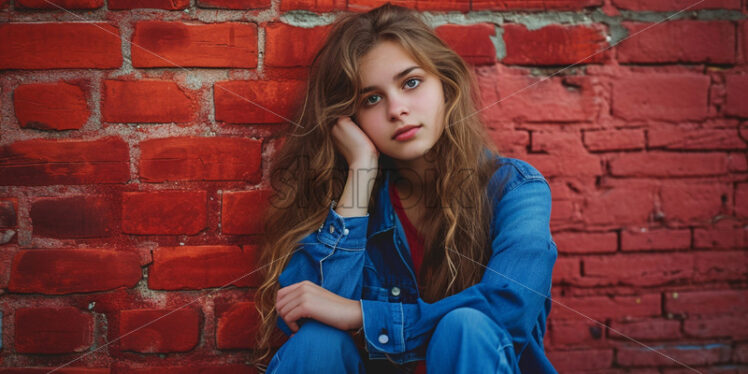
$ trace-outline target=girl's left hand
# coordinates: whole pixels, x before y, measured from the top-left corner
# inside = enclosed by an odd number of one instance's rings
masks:
[[[344,331],[356,329],[362,326],[362,314],[359,300],[353,300],[342,297],[323,288],[310,281],[306,280],[280,289],[277,293],[276,304],[276,309],[279,315],[294,333],[299,329],[297,322],[300,318],[311,318]]]

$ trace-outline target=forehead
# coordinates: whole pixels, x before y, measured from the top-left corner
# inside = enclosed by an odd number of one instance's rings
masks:
[[[362,81],[364,85],[390,82],[396,74],[411,66],[420,66],[406,50],[397,43],[390,41],[382,41],[377,44],[363,56],[360,62],[360,72]]]

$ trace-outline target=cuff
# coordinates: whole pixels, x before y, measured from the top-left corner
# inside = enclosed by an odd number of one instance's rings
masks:
[[[367,343],[375,350],[390,354],[401,353],[405,352],[404,339],[404,313],[402,303],[398,303],[370,300],[361,300],[363,329]]]
[[[334,209],[338,202],[333,200],[329,208],[328,215],[324,222],[317,231],[317,238],[319,242],[332,246],[335,248],[346,250],[365,250],[367,230],[369,216],[368,212],[365,216],[349,217],[344,217],[338,214]]]

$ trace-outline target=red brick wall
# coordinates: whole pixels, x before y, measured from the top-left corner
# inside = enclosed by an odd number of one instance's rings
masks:
[[[0,310],[2,317],[0,372],[41,372],[70,363],[64,372],[149,372],[254,373],[246,364],[256,319],[251,299],[259,279],[246,273],[256,267],[256,245],[262,228],[258,218],[268,199],[268,167],[302,88],[311,57],[329,28],[329,19],[298,10],[333,15],[340,11],[363,11],[382,2],[373,0],[178,0],[0,0]],[[732,373],[748,371],[748,162],[748,0],[706,0],[663,23],[657,22],[697,2],[684,0],[473,0],[429,1],[398,2],[433,15],[438,34],[476,68],[485,108],[482,112],[491,137],[507,155],[527,160],[547,176],[553,191],[552,229],[560,254],[554,273],[554,302],[545,341],[551,362],[562,372],[649,373],[687,373],[687,365],[703,372]]]

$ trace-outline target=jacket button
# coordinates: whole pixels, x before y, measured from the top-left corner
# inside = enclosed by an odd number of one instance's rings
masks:
[[[345,228],[347,229],[344,229],[343,234],[344,235],[348,235],[349,233],[349,229]]]
[[[332,234],[334,231],[335,230],[333,225],[330,225],[329,228],[329,232]]]
[[[392,287],[391,292],[392,295],[395,296],[399,296],[400,292],[400,290],[399,288],[395,286],[396,287]]]
[[[385,334],[381,334],[378,338],[379,343],[384,344],[388,343],[389,339],[387,335]]]

